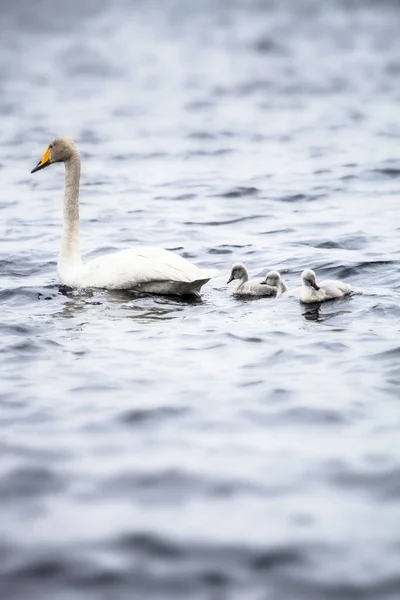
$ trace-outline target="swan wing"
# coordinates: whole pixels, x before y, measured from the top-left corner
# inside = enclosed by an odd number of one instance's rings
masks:
[[[269,297],[275,297],[277,294],[277,288],[268,285],[261,280],[253,279],[238,286],[234,293],[241,295],[249,295]]]
[[[352,290],[351,285],[339,280],[325,280],[319,283],[321,288],[325,289],[328,293],[330,292],[334,294],[349,294]]]

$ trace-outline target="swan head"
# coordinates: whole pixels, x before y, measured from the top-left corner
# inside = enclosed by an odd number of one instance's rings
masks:
[[[50,165],[56,162],[67,162],[72,156],[77,154],[78,152],[75,145],[72,140],[64,137],[58,137],[52,141],[44,153],[41,159],[31,173],[34,173],[49,166]]]
[[[309,269],[302,271],[301,277],[303,285],[307,287],[312,287],[317,291],[320,289],[316,282],[316,279],[314,271],[310,269]]]
[[[227,284],[236,279],[239,280],[245,279],[245,281],[248,277],[248,274],[246,268],[243,264],[239,263],[237,263],[233,265],[230,276],[229,281],[228,279]]]
[[[281,277],[280,278],[280,273],[276,271],[271,271],[267,273],[267,274],[264,282],[268,285],[274,287],[278,287]]]

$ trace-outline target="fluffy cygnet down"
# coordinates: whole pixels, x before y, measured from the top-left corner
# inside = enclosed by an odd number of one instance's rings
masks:
[[[286,285],[282,279],[280,273],[276,271],[271,271],[267,273],[267,274],[262,284],[277,288],[277,296],[279,296],[288,291],[288,289]]]
[[[349,294],[353,290],[349,284],[336,280],[325,280],[318,284],[317,284],[314,270],[308,269],[303,271],[301,275],[302,285],[300,292],[300,300],[305,303],[322,302],[329,300],[340,298]]]
[[[248,296],[254,296],[275,297],[278,293],[277,287],[273,287],[265,283],[262,283],[261,279],[249,279],[248,273],[246,268],[242,263],[238,263],[233,265],[228,283],[234,280],[238,280],[238,283],[235,288],[233,293],[237,295]]]

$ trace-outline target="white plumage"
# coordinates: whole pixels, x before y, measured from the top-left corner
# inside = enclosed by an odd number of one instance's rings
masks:
[[[64,220],[62,242],[58,262],[58,272],[61,282],[69,287],[88,288],[123,289],[158,294],[189,295],[199,295],[202,286],[211,278],[218,275],[218,271],[211,269],[201,269],[182,257],[165,249],[150,247],[140,247],[129,249],[99,257],[86,263],[82,262],[79,249],[79,200],[80,158],[78,150],[72,141],[65,138],[55,138],[32,173],[44,168],[55,162],[65,162]]]
[[[305,303],[323,302],[329,300],[337,299],[342,297],[351,293],[352,289],[349,284],[336,280],[325,280],[317,284],[314,270],[308,269],[301,274],[302,285],[299,296],[301,301]]]
[[[188,294],[198,294],[202,285],[218,273],[216,271],[200,269],[182,257],[168,250],[151,247],[139,247],[135,249],[129,249],[96,258],[86,263],[59,264],[59,275],[62,282],[71,287],[83,287],[134,290],[150,293],[183,295]]]

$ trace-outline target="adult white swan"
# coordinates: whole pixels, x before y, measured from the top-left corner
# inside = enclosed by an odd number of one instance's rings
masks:
[[[74,143],[67,138],[59,137],[50,144],[39,163],[31,172],[34,173],[56,162],[65,162],[65,187],[62,243],[58,259],[58,272],[61,282],[69,287],[86,288],[123,289],[158,294],[187,295],[199,295],[202,286],[212,277],[218,275],[218,271],[199,268],[180,256],[164,249],[149,247],[137,247],[102,256],[85,263],[82,262],[79,247],[79,186],[81,166],[80,155]]]

